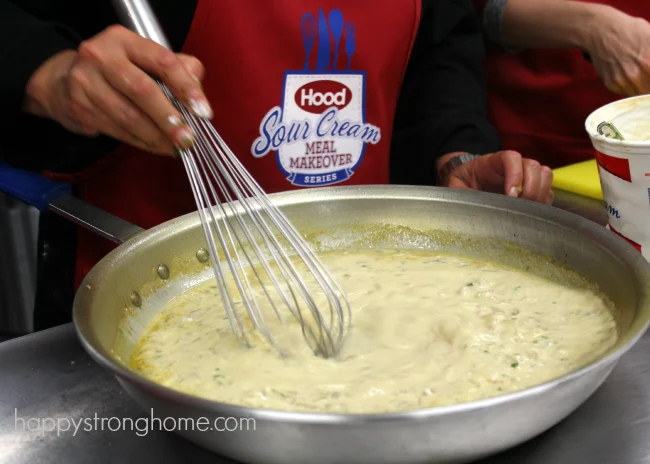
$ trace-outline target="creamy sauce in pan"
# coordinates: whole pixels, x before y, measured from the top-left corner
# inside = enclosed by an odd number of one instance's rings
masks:
[[[208,399],[238,405],[292,411],[370,413],[403,411],[470,401],[519,390],[548,381],[586,365],[607,351],[617,340],[616,325],[608,305],[596,294],[584,289],[571,289],[529,274],[462,257],[426,251],[374,249],[323,253],[321,257],[348,295],[352,308],[352,325],[339,360],[315,357],[307,346],[296,323],[272,324],[273,333],[290,355],[284,359],[260,339],[252,349],[241,346],[231,332],[214,280],[202,284],[177,297],[155,317],[132,354],[131,366],[145,376],[168,387]]]

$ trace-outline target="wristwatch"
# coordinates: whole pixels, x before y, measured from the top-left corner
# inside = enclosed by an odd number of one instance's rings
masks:
[[[481,155],[466,153],[455,156],[447,161],[442,167],[439,172],[439,184],[444,185],[447,180],[455,169],[464,164],[472,160],[480,157]]]

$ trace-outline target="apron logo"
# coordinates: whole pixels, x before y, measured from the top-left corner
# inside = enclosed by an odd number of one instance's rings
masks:
[[[333,106],[340,110],[348,106],[352,99],[352,93],[350,89],[340,82],[329,80],[322,80],[305,84],[295,93],[295,102],[298,107],[304,111],[314,114],[319,114]]]
[[[322,10],[319,10],[318,20],[308,13],[303,16],[300,26],[304,41],[306,53],[303,71],[285,71],[281,105],[273,108],[263,118],[259,129],[260,135],[252,145],[253,157],[260,158],[271,152],[275,152],[279,169],[291,184],[298,186],[324,186],[342,182],[350,178],[362,162],[367,144],[377,144],[381,138],[380,128],[366,122],[365,113],[365,93],[366,77],[364,71],[351,71],[350,66],[355,50],[354,23],[345,23],[340,11],[332,10],[327,21]],[[318,43],[315,70],[310,70],[310,53],[318,36]],[[339,45],[343,45],[344,59],[339,60]],[[345,61],[342,70],[337,70],[339,61]],[[333,38],[334,50],[329,52]]]

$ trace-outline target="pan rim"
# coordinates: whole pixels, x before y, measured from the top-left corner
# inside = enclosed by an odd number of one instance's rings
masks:
[[[389,423],[418,420],[426,420],[467,413],[525,400],[561,386],[589,373],[609,367],[613,368],[623,355],[629,351],[647,331],[650,325],[650,314],[627,342],[609,354],[577,370],[535,386],[502,395],[461,403],[413,410],[382,413],[340,413],[288,411],[260,408],[253,408],[209,400],[166,387],[128,369],[104,354],[90,342],[84,328],[79,292],[76,293],[73,308],[73,322],[77,336],[84,348],[98,364],[112,372],[116,377],[147,391],[158,397],[164,397],[179,405],[210,413],[264,420],[269,419],[302,424],[327,424],[331,423],[351,425]],[[641,285],[641,295],[637,309],[650,303],[650,265],[641,254],[623,239],[608,231],[605,227],[580,216],[551,206],[491,193],[423,186],[373,185],[369,186],[348,186],[326,187],[277,193],[268,196],[279,206],[312,201],[316,199],[352,199],[380,197],[384,198],[444,201],[460,204],[476,205],[475,198],[482,198],[480,206],[526,216],[574,230],[586,239],[590,238],[616,258],[624,262],[645,283]],[[198,221],[198,214],[192,212],[161,224],[138,235],[109,253],[87,275],[79,288],[85,287],[101,263],[109,261],[128,247],[136,246],[139,242],[149,240],[176,224],[185,222],[187,227]],[[296,195],[302,200],[295,202]]]

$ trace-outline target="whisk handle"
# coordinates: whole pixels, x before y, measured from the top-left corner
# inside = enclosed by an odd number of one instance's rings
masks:
[[[157,19],[152,9],[147,0],[113,0],[112,2],[122,24],[142,36],[154,41],[163,46],[171,50],[172,48]]]

